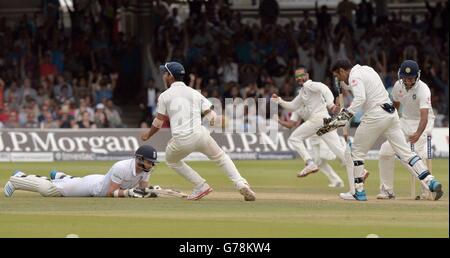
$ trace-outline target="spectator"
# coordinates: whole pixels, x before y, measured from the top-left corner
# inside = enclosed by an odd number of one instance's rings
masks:
[[[39,106],[43,105],[43,103],[51,99],[51,91],[50,91],[48,82],[44,79],[45,80],[42,80],[38,89],[36,98],[35,98],[37,103]]]
[[[156,96],[158,92],[158,91],[155,86],[155,82],[153,78],[149,78],[147,82],[147,88],[144,94],[143,95],[145,98],[145,100],[141,102],[144,106],[144,102],[147,109],[146,111],[148,115],[147,117],[151,118],[154,116],[156,105]]]
[[[106,105],[105,111],[107,118],[109,122],[110,127],[115,128],[122,128],[124,127],[118,108],[114,105],[112,100],[111,99],[107,99],[105,107]]]
[[[76,122],[74,118],[70,113],[70,107],[67,105],[62,105],[59,112],[59,127],[62,128],[74,128]]]
[[[113,87],[111,83],[110,84],[107,76],[102,76],[98,83],[93,84],[94,89],[95,93],[95,103],[99,103],[106,99],[112,99],[113,95]]]
[[[8,121],[9,117],[9,107],[6,103],[6,105],[3,105],[3,107],[0,107],[0,122],[4,123]]]
[[[311,61],[313,53],[313,49],[310,44],[309,41],[301,39],[299,39],[300,44],[297,47],[297,51],[299,63],[300,64],[304,66],[309,70],[311,67]]]
[[[96,128],[96,124],[92,121],[91,121],[89,112],[85,111],[81,113],[81,115],[82,119],[75,124],[74,128],[78,128],[82,129],[89,128]]]
[[[36,90],[31,87],[31,81],[29,78],[25,78],[23,81],[23,85],[20,87],[19,92],[19,99],[21,104],[23,104],[24,103],[27,96],[29,96],[34,99],[38,98],[37,97],[37,93]]]
[[[429,3],[429,1],[425,1],[426,7],[429,12],[431,16],[430,24],[429,27],[432,31],[440,34],[441,33],[448,33],[448,31],[441,31],[444,27],[444,20],[441,18],[445,17],[444,13],[444,9],[441,2],[437,2],[435,6],[433,8]]]
[[[225,83],[234,82],[238,82],[239,80],[239,67],[237,63],[233,61],[232,57],[227,57],[223,63],[222,63],[217,72],[219,76],[222,76],[222,83],[227,84]]]
[[[376,24],[377,27],[384,25],[388,20],[389,11],[388,8],[387,0],[374,0],[375,6]]]
[[[107,116],[105,112],[105,108],[104,104],[100,103],[96,105],[96,110],[94,116],[94,121],[96,125],[97,128],[110,128],[110,125]]]
[[[315,54],[312,60],[313,78],[314,81],[318,81],[321,82],[325,80],[325,77],[327,72],[326,68],[328,67],[328,57],[326,56],[325,55],[324,51],[320,48],[316,48]]]
[[[272,25],[277,23],[277,19],[279,14],[279,6],[277,1],[275,0],[262,0],[260,1],[259,10],[259,15],[261,18],[261,27],[264,27],[263,28],[267,25]]]
[[[337,12],[340,18],[345,18],[346,22],[348,22],[352,27],[353,19],[353,11],[356,10],[356,5],[351,1],[347,0],[343,0],[339,2],[337,6]]]
[[[242,85],[247,85],[257,83],[258,75],[258,70],[257,66],[249,64],[245,64],[240,67],[239,76],[241,86]],[[217,84],[215,80],[213,82],[209,83],[208,89],[219,88],[215,85]]]
[[[356,24],[358,29],[366,29],[371,27],[373,22],[373,8],[371,3],[366,1],[367,0],[362,0],[358,6],[357,10],[356,11]]]
[[[91,107],[87,106],[86,101],[85,99],[80,99],[79,102],[79,108],[76,109],[74,115],[76,121],[78,122],[82,120],[82,115],[85,111],[86,112],[89,114],[89,120],[92,121],[94,120],[94,111]]]
[[[316,1],[315,4],[315,11],[317,26],[318,32],[319,32],[324,36],[327,38],[329,37],[331,27],[331,23],[332,19],[330,14],[328,13],[328,9],[327,5],[322,5],[319,13],[318,5],[318,1]]]
[[[17,82],[14,80],[10,85],[4,92],[4,98],[5,102],[10,103],[15,103],[17,106],[19,103],[21,98],[21,94],[19,89],[17,86]]]
[[[56,47],[51,51],[52,63],[56,68],[58,73],[60,74],[64,72],[64,52],[61,46],[61,44],[56,44]]]
[[[56,98],[60,98],[63,88],[65,87],[67,91],[65,97],[68,98],[72,98],[73,96],[73,91],[72,86],[68,83],[67,83],[65,78],[63,75],[59,75],[55,78],[57,79],[57,83],[53,88],[53,94],[55,97]]]
[[[40,123],[40,128],[43,129],[52,129],[59,128],[59,124],[58,121],[54,120],[52,113],[48,111],[45,111],[42,116],[44,117]]]
[[[72,81],[73,88],[74,94],[75,99],[79,100],[87,96],[92,94],[92,90],[88,87],[88,83],[86,79],[83,77],[79,78],[81,79],[74,78]]]
[[[26,122],[23,127],[26,128],[39,128],[39,125],[37,121],[36,114],[32,111],[28,112],[27,111],[26,118],[27,116]]]
[[[50,53],[46,53],[43,60],[40,65],[40,76],[46,77],[50,75],[54,76],[57,74],[57,70],[56,66],[52,63],[51,59],[51,55]]]
[[[309,35],[311,35],[310,38],[313,38],[314,28],[315,28],[314,23],[310,17],[309,14],[308,10],[304,10],[303,13],[303,19],[299,24],[299,28],[301,32],[306,33]],[[324,22],[326,22],[325,20]]]
[[[19,123],[18,114],[19,113],[15,110],[11,110],[9,113],[9,115],[8,120],[4,122],[4,127],[7,128],[19,128],[21,127]]]

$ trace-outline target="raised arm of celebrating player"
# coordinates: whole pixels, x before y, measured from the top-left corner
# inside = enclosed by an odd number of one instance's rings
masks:
[[[274,93],[271,98],[275,101],[286,110],[293,111],[299,108],[301,103],[301,99],[299,95],[298,95],[291,101],[285,101],[280,97],[276,94]]]

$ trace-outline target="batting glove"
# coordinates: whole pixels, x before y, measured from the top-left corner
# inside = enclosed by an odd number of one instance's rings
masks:
[[[144,189],[145,193],[144,197],[147,198],[153,198],[158,197],[157,191],[162,189],[161,188],[159,185],[154,185],[156,186],[150,186]]]
[[[128,197],[138,198],[142,198],[145,197],[146,193],[145,189],[137,188],[131,188],[133,189],[128,189],[127,193]]]

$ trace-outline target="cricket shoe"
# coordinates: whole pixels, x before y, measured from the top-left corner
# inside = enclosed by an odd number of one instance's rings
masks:
[[[344,187],[344,183],[342,181],[338,181],[336,182],[335,182],[328,184],[328,187],[333,188],[339,188]]]
[[[5,184],[4,189],[4,193],[5,197],[11,197],[13,194],[15,190],[15,188],[13,184],[9,181]],[[16,171],[11,175],[14,177],[19,177],[26,176],[26,174],[24,172],[20,171]]]
[[[346,200],[356,200],[353,194],[349,192],[345,192],[347,193],[340,193],[339,196],[341,199]]]
[[[361,201],[367,201],[367,198],[365,190],[359,191],[356,190],[356,191],[354,196],[356,200]]]
[[[304,169],[297,174],[297,177],[306,177],[308,174],[315,173],[319,170],[319,168],[316,164],[312,163],[308,165],[304,167]]]
[[[254,201],[256,200],[256,196],[255,192],[251,189],[249,184],[248,183],[244,183],[238,188],[240,193],[240,194],[244,196],[244,200],[247,201]]]
[[[12,174],[12,176],[17,177],[23,177],[27,176],[27,174],[21,171],[18,170],[16,171]]]
[[[15,190],[15,188],[13,184],[9,181],[5,184],[3,191],[4,189],[4,193],[5,197],[11,197],[13,194]]]
[[[383,185],[380,190],[380,192],[376,197],[376,199],[383,200],[388,200],[395,199],[395,193],[394,195],[393,191],[386,190]]]
[[[429,184],[429,190],[434,193],[435,193],[434,200],[439,200],[443,195],[442,184],[438,181],[436,179],[432,179]]]
[[[198,200],[202,198],[213,191],[213,190],[206,182],[199,187],[194,189],[192,193],[186,198],[189,200]]]
[[[52,180],[65,178],[63,177],[68,176],[65,173],[54,170],[53,169],[50,173],[50,179]]]
[[[363,201],[367,201],[367,199],[366,194],[364,190],[360,191],[356,191],[355,195],[349,192],[345,193],[340,193],[339,197],[344,200],[354,200]]]

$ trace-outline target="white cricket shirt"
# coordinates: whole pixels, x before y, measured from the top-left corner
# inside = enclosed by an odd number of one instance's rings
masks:
[[[212,103],[196,90],[189,87],[182,82],[175,82],[159,96],[157,106],[157,112],[161,114],[169,117],[171,130],[173,137],[185,137],[190,135],[194,132],[200,132],[202,124],[201,114],[212,107]]]
[[[102,184],[101,191],[99,195],[102,196],[106,196],[111,181],[120,185],[120,189],[129,189],[137,186],[142,181],[148,181],[151,171],[147,173],[143,172],[136,174],[136,163],[134,158],[123,160],[115,163],[104,177]]]
[[[325,84],[318,82],[314,82],[311,80],[307,80],[303,85],[300,90],[298,95],[290,102],[282,101],[284,100],[279,99],[279,103],[283,108],[294,111],[298,111],[298,113],[302,119],[307,120],[312,116],[317,114],[324,115],[328,115],[327,107],[330,108],[334,105],[334,97],[331,91]]]
[[[406,90],[405,86],[399,81],[396,82],[393,88],[392,92],[393,100],[400,103],[402,106],[402,118],[409,120],[420,120],[420,109],[429,109],[429,120],[434,119],[434,114],[432,109],[431,100],[431,93],[429,87],[423,81],[419,80],[414,87],[409,90]]]
[[[350,72],[348,83],[349,81],[349,87],[353,94],[354,98],[348,110],[354,114],[361,109],[364,113],[376,106],[385,103],[392,103],[381,79],[377,72],[372,68],[368,66],[355,65]]]

